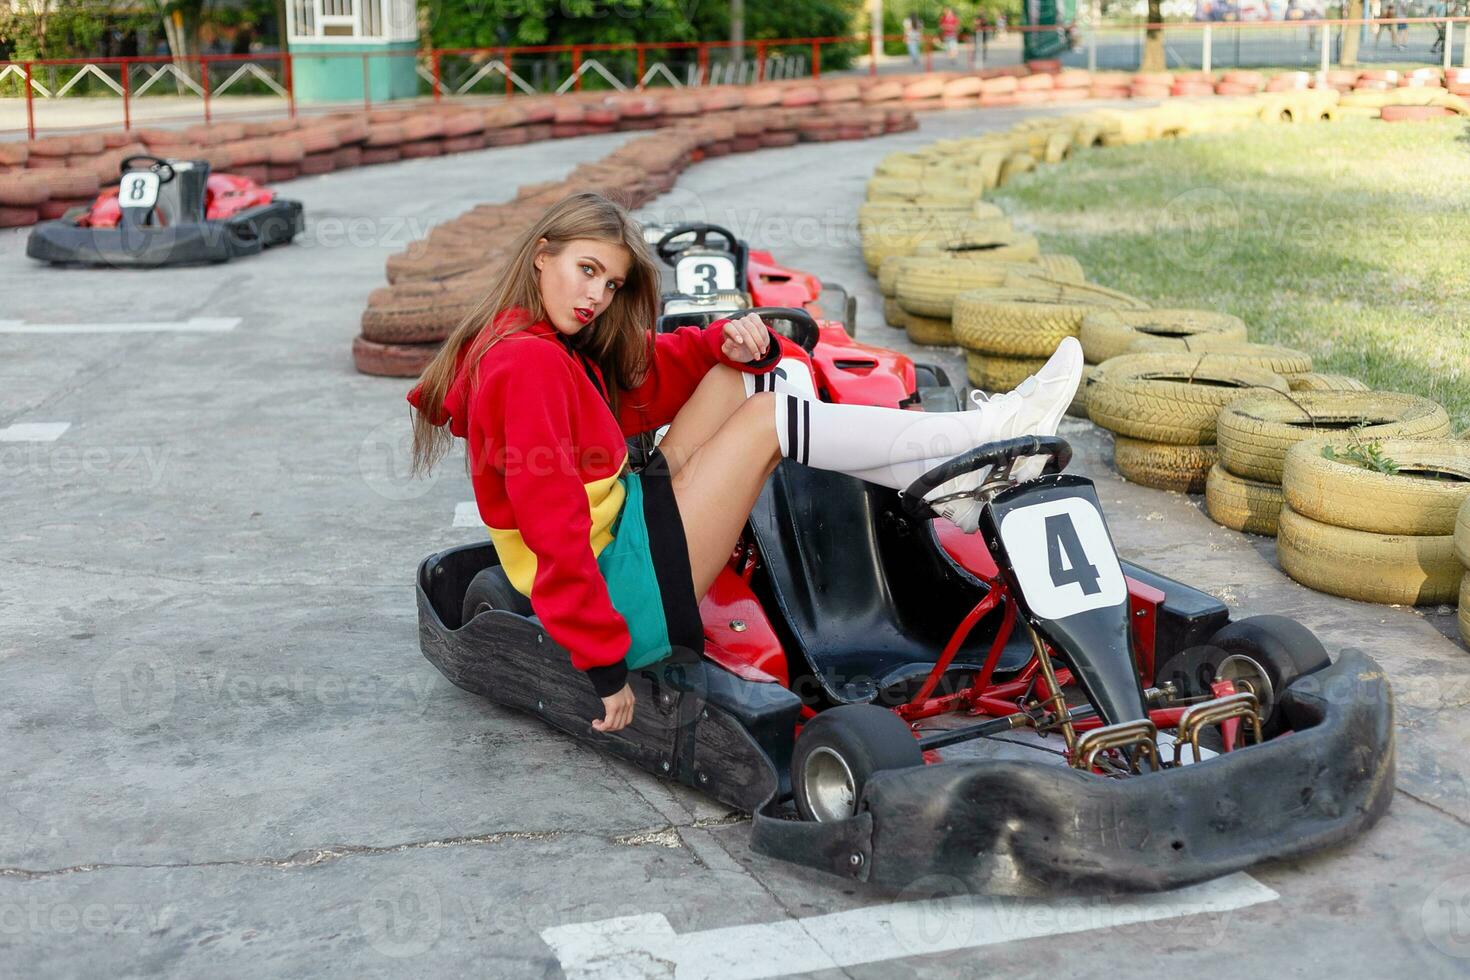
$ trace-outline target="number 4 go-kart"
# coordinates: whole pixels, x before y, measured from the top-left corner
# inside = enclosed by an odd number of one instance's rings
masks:
[[[1361,652],[1344,651],[1334,663],[1307,628],[1277,615],[1238,619],[1207,594],[1119,560],[1092,482],[1064,472],[1071,452],[1062,438],[1026,437],[978,447],[930,471],[902,493],[783,461],[765,487],[729,563],[700,604],[706,644],[631,675],[638,706],[632,725],[612,735],[591,730],[602,704],[505,577],[490,543],[462,546],[427,557],[417,573],[420,646],[428,660],[458,687],[538,717],[565,733],[752,814],[755,851],[893,889],[935,873],[991,893],[1152,890],[1175,887],[1349,839],[1374,823],[1388,808],[1395,775],[1391,693],[1380,668]],[[969,535],[934,515],[923,494],[964,472],[989,471],[976,495],[985,504],[979,530]],[[1020,483],[1010,478],[1016,459],[1047,456],[1043,475]],[[786,310],[792,335],[816,328],[798,311]]]
[[[169,160],[137,154],[122,160],[118,188],[103,192],[89,207],[73,209],[60,219],[37,224],[27,241],[27,255],[49,263],[146,267],[214,263],[259,253],[263,248],[291,241],[305,226],[301,203],[277,198],[273,192],[241,176],[211,173],[207,161]]]

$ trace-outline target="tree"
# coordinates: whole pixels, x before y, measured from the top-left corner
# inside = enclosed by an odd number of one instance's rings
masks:
[[[1150,26],[1146,33],[1145,42],[1141,58],[1140,71],[1149,72],[1160,72],[1166,70],[1166,63],[1163,30],[1152,25],[1162,24],[1163,18],[1161,0],[1148,0],[1147,21]]]
[[[8,4],[0,5],[0,49],[10,60],[37,60],[85,56],[96,52],[103,38],[111,31],[135,30],[151,19],[135,13],[114,13],[106,0],[12,0]]]
[[[1362,27],[1355,25],[1343,25],[1343,31],[1339,59],[1340,66],[1356,66]],[[1363,17],[1363,0],[1348,0],[1344,17],[1348,20],[1357,20]]]

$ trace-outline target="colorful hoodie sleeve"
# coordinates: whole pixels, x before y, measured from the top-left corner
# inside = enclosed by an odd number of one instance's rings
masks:
[[[749,363],[733,361],[723,355],[723,327],[728,319],[721,319],[703,328],[688,326],[669,333],[654,334],[649,370],[644,383],[622,395],[619,402],[618,422],[625,435],[635,435],[668,424],[692,394],[707,372],[717,364],[724,364],[746,373],[765,374],[774,369],[782,356],[778,337],[768,332],[768,346],[762,358]]]
[[[495,465],[503,470],[506,493],[522,539],[537,561],[530,599],[532,607],[554,640],[570,652],[573,666],[588,673],[599,696],[606,697],[621,689],[627,676],[623,660],[632,642],[625,620],[614,608],[590,543],[591,516],[589,499],[570,443],[576,409],[571,362],[553,346],[539,342],[526,344],[517,353],[514,369],[504,371],[497,384],[485,386],[490,401],[481,408],[498,418],[503,449],[496,454]]]

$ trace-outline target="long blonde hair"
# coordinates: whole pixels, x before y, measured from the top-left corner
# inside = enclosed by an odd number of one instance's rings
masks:
[[[624,209],[595,192],[571,194],[551,207],[516,243],[499,281],[452,333],[420,377],[418,406],[413,413],[413,472],[427,473],[448,449],[452,436],[441,424],[443,402],[463,360],[475,363],[494,343],[546,317],[534,261],[539,254],[558,256],[573,239],[592,239],[626,247],[631,256],[630,270],[605,311],[572,342],[601,369],[615,410],[619,394],[643,382],[650,362],[651,339],[646,335],[658,312],[659,273],[638,225]],[[530,317],[498,318],[499,314],[514,309],[526,310]]]

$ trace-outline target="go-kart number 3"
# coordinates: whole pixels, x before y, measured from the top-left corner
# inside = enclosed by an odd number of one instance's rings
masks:
[[[1089,610],[1113,606],[1126,601],[1127,593],[1125,580],[1100,512],[1085,498],[1068,497],[1014,510],[1005,516],[999,530],[1027,604],[1037,616],[1055,621]]]
[[[160,180],[157,174],[147,171],[139,171],[126,173],[121,177],[119,187],[119,203],[122,208],[152,208],[156,203],[160,184]]]
[[[701,257],[688,260],[680,263],[676,271],[676,287],[679,292],[688,295],[709,295],[719,291],[735,290],[735,272],[733,263],[726,258]]]

